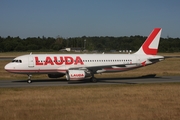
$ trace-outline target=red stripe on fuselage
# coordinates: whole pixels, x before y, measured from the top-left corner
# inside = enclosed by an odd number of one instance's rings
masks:
[[[115,71],[119,72],[117,71],[121,72],[119,71],[125,71],[137,68],[141,67],[143,66],[134,66],[136,67],[124,68],[102,68],[108,72]]]
[[[19,70],[10,69],[6,69],[6,71],[14,73],[19,73],[19,74],[23,73],[21,74],[32,73],[43,73],[41,74],[46,73],[46,74],[49,73],[58,73],[58,72],[62,73],[66,73],[67,70],[63,69],[65,70],[50,69],[48,69],[44,70],[46,69],[42,70],[37,69],[35,70],[27,70],[23,69]]]

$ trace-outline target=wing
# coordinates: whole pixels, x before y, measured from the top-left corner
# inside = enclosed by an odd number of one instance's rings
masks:
[[[89,71],[94,74],[98,73],[107,72],[123,71],[124,71],[129,68],[137,67],[137,64],[117,64],[115,65],[107,65],[93,66],[79,67],[73,67],[68,69],[71,70],[80,70]]]

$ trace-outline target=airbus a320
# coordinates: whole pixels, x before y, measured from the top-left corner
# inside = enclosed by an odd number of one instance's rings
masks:
[[[95,74],[111,72],[120,72],[134,69],[142,67],[156,63],[162,60],[164,60],[164,57],[162,56],[157,55],[158,48],[162,29],[160,28],[154,28],[154,29],[139,49],[138,51],[132,54],[32,54],[24,55],[17,57],[14,59],[4,67],[6,71],[13,73],[22,74],[27,74],[28,78],[27,82],[31,84],[31,75],[34,74],[47,74],[49,78],[57,78],[62,77],[65,75],[67,80],[69,81],[74,80],[82,80],[88,77],[90,77],[91,82],[97,82],[97,80],[94,76]]]

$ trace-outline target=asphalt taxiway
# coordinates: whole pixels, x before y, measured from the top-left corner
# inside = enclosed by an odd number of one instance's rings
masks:
[[[67,86],[84,85],[95,85],[119,84],[133,84],[150,83],[170,83],[180,82],[180,76],[168,76],[156,77],[152,75],[148,75],[146,76],[137,77],[125,78],[99,78],[97,83],[93,83],[88,80],[90,79],[87,79],[83,81],[74,81],[68,82],[67,80],[63,79],[50,79],[36,80],[32,80],[32,83],[27,83],[27,80],[0,80],[0,88],[5,87],[32,87],[49,86]]]

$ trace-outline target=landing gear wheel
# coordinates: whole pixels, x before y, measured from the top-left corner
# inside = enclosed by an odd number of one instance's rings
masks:
[[[28,78],[27,83],[31,84],[29,83],[31,83],[33,82],[29,79]]]
[[[94,77],[92,77],[91,80],[91,82],[96,83],[97,81],[98,80]]]

